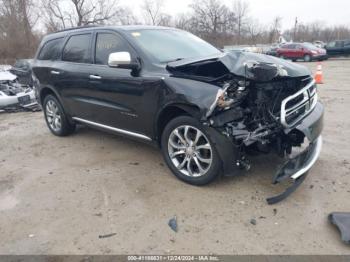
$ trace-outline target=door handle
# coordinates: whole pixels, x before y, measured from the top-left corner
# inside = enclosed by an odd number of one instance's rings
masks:
[[[60,73],[61,72],[52,70],[51,73],[51,74],[55,75],[59,75]]]
[[[102,77],[97,75],[89,75],[89,78],[94,80],[98,80],[103,78]]]

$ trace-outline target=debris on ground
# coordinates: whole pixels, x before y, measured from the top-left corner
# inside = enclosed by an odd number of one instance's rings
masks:
[[[342,241],[348,244],[350,244],[350,213],[348,212],[334,212],[329,215],[329,221],[333,224],[339,229],[341,236]]]
[[[108,238],[116,235],[116,233],[110,233],[112,234],[100,235],[99,236],[100,239],[104,238]]]
[[[168,224],[171,229],[175,232],[179,231],[178,230],[177,221],[177,217],[175,216],[169,220]]]
[[[250,221],[250,224],[254,225],[258,224],[257,223],[256,219],[252,218]]]
[[[277,209],[275,207],[273,210],[273,214],[276,215],[277,213]]]

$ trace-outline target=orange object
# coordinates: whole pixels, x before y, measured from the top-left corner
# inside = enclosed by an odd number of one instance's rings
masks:
[[[315,77],[316,84],[321,84],[325,83],[323,81],[323,79],[322,64],[319,62],[317,66],[317,70],[314,79]]]

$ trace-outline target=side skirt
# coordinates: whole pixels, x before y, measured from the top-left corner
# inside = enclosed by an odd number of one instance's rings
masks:
[[[110,131],[121,134],[141,139],[148,141],[152,141],[153,140],[149,137],[142,134],[137,133],[126,130],[113,127],[105,125],[91,121],[83,119],[76,117],[72,117],[72,119],[78,122],[89,125],[94,126],[98,128],[104,129]]]

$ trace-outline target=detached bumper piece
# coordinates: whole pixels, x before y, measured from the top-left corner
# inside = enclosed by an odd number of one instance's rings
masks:
[[[286,162],[282,167],[277,173],[273,181],[273,185],[289,179],[293,184],[289,187],[282,193],[276,196],[272,197],[266,199],[269,205],[277,203],[281,201],[287,197],[297,189],[299,185],[303,182],[308,172],[314,164],[318,158],[321,151],[322,145],[322,138],[320,135],[316,140],[311,143],[304,151],[295,157]]]
[[[347,244],[350,244],[350,213],[340,212],[334,212],[329,215],[329,221],[336,226],[339,230],[341,234],[341,240]]]

